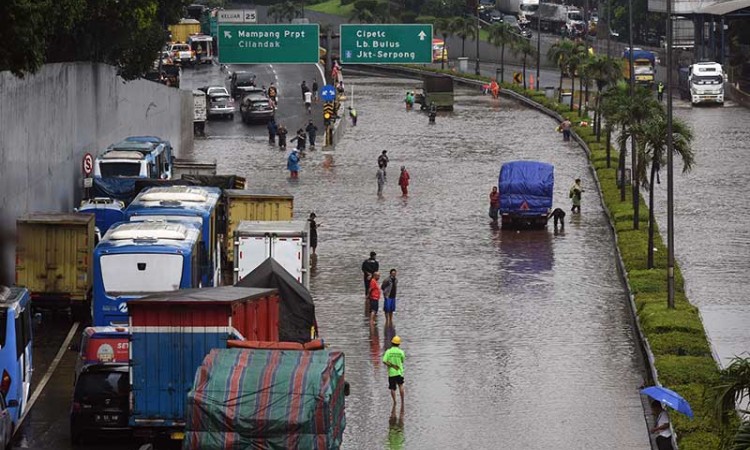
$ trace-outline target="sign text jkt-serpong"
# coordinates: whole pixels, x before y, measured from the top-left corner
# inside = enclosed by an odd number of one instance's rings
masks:
[[[345,64],[367,63],[375,64],[432,63],[432,25],[420,24],[376,24],[372,25],[354,24],[342,24],[340,28],[341,44],[341,62]]]
[[[218,33],[219,59],[221,63],[228,64],[288,63],[317,63],[319,59],[319,24],[289,24],[267,25],[231,24],[220,23]]]

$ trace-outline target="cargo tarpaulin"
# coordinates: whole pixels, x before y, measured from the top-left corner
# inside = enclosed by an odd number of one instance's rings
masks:
[[[503,164],[499,176],[500,212],[524,215],[548,214],[552,207],[554,183],[554,167],[550,164],[533,161],[516,161]]]
[[[279,340],[284,341],[304,343],[312,339],[311,334],[311,328],[317,326],[315,318],[315,306],[308,290],[274,259],[268,258],[255,269],[239,281],[235,286],[242,287],[271,288],[277,289],[281,300],[279,308]]]
[[[344,353],[325,350],[309,351],[237,349],[214,349],[206,357],[196,373],[193,389],[188,393],[188,411],[183,449],[205,450],[336,449],[340,447],[345,426]]]

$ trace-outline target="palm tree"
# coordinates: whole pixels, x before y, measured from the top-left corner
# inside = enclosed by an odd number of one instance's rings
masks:
[[[528,39],[520,38],[515,42],[513,49],[514,53],[522,55],[523,83],[523,88],[527,90],[526,75],[527,61],[527,57],[533,56],[536,54],[536,50],[534,46],[532,46]]]
[[[641,185],[649,191],[649,227],[647,269],[654,269],[654,235],[655,229],[654,206],[654,181],[658,182],[658,173],[661,165],[665,163],[665,159],[667,148],[667,133],[666,114],[660,106],[647,120],[635,126],[634,134],[638,136],[639,150],[639,165],[635,179],[639,180]],[[683,163],[683,173],[690,172],[694,162],[694,156],[691,147],[693,136],[691,128],[682,120],[674,117],[672,126],[673,146],[673,154],[679,156]],[[650,176],[647,176],[648,167],[650,163]]]
[[[451,29],[454,34],[462,40],[462,49],[461,56],[465,57],[465,42],[467,38],[477,39],[475,21],[467,17],[455,17],[451,22]]]
[[[488,30],[489,38],[490,43],[496,47],[501,47],[500,60],[501,73],[500,76],[500,83],[504,83],[504,56],[506,45],[513,47],[518,39],[518,35],[514,33],[510,24],[505,22],[500,23],[495,23],[490,26]]]
[[[560,71],[560,75],[558,93],[558,102],[562,102],[562,87],[565,74],[568,73],[569,66],[568,62],[574,52],[575,46],[576,45],[573,41],[566,39],[562,39],[551,46],[548,51],[547,56],[548,60],[556,64]]]
[[[609,139],[612,130],[621,129],[620,134],[624,135],[629,122],[626,114],[630,101],[628,86],[622,79],[617,84],[607,91],[604,95],[602,106],[603,115],[606,119]],[[618,171],[620,190],[620,202],[626,201],[625,192],[625,172],[626,140],[618,139],[619,151]]]
[[[733,429],[734,419],[737,413],[737,405],[747,404],[750,399],[750,358],[735,357],[729,365],[720,372],[718,384],[709,392],[713,398],[715,415],[716,419],[724,433],[731,432],[735,433],[731,450],[750,450],[750,420],[744,419],[738,429]],[[740,411],[746,414],[750,411]]]
[[[568,72],[571,78],[571,91],[570,110],[574,111],[575,84],[575,79],[578,71],[583,69],[583,66],[587,57],[587,53],[585,45],[578,43],[574,43],[571,54],[569,56],[567,62],[568,68]]]
[[[434,23],[434,32],[441,35],[443,39],[447,55],[448,53],[448,37],[452,35],[453,32],[451,20],[447,18],[437,18]],[[445,69],[445,60],[441,57],[441,69]]]
[[[622,76],[622,70],[620,60],[603,55],[594,55],[587,65],[588,76],[595,81],[597,89],[597,96],[595,104],[595,112],[594,123],[598,142],[600,141],[601,133],[601,120],[602,116],[601,109],[601,99],[603,90],[607,87],[615,84]]]

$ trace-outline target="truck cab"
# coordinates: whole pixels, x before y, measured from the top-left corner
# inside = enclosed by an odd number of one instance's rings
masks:
[[[94,165],[94,178],[138,178],[171,179],[171,170],[172,148],[168,141],[164,141],[157,137],[145,136],[136,136],[127,138],[120,142],[112,145],[103,153],[96,158]]]
[[[633,75],[636,83],[649,87],[653,86],[655,78],[655,66],[656,58],[653,52],[644,50],[639,48],[633,48]],[[623,61],[623,75],[626,81],[630,79],[630,53],[627,48],[623,53],[622,57]]]
[[[695,105],[702,103],[713,103],[723,105],[724,101],[724,84],[726,76],[720,63],[713,62],[702,62],[696,63],[689,67],[688,74],[688,84],[691,103]]]

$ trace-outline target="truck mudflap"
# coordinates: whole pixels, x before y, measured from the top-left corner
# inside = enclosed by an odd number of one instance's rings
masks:
[[[507,213],[501,215],[501,224],[503,228],[516,229],[541,229],[546,227],[548,220],[548,214],[530,215],[511,214]]]

